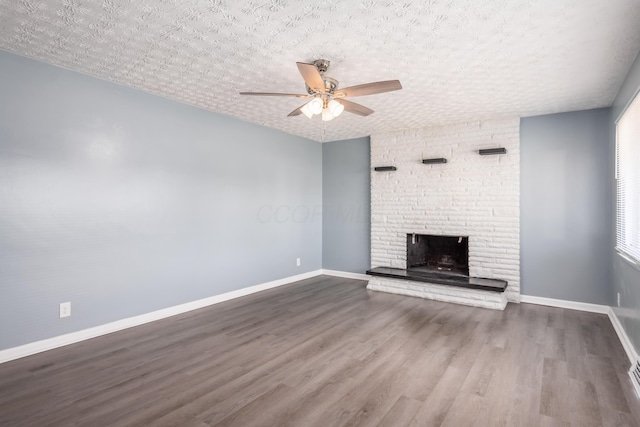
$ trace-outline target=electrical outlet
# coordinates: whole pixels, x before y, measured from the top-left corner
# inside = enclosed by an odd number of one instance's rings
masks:
[[[62,318],[71,316],[71,304],[70,302],[66,302],[64,303],[60,303],[59,312],[59,317]]]
[[[617,306],[620,307],[620,294],[618,291],[617,296]]]
[[[300,266],[301,265],[301,261],[300,258],[297,258],[296,261],[296,266]]]

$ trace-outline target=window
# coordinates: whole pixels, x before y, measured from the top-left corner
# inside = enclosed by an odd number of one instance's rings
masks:
[[[623,255],[633,261],[640,264],[640,94],[637,94],[620,118],[616,125],[616,184],[617,188],[616,219],[616,249]]]

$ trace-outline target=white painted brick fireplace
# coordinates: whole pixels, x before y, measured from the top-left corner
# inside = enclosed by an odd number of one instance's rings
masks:
[[[469,237],[469,276],[509,281],[503,297],[512,302],[520,301],[519,183],[520,172],[519,133],[519,118],[479,121],[375,135],[371,137],[371,267],[406,268],[407,233]],[[491,306],[496,304],[483,302],[483,293],[467,289],[433,285],[422,297],[481,306]],[[370,282],[370,288],[377,290],[395,286],[401,281],[375,276]],[[501,147],[507,148],[507,154],[479,156],[478,149]],[[422,164],[422,158],[447,158],[446,164]],[[396,166],[396,171],[379,172],[372,169],[378,166]],[[423,283],[407,282],[406,287],[431,286]]]

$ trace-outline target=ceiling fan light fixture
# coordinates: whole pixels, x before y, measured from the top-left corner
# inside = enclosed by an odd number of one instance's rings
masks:
[[[334,115],[329,108],[326,108],[322,110],[322,120],[325,121],[329,121],[336,117]]]
[[[332,99],[328,104],[328,108],[333,116],[333,117],[337,117],[342,113],[344,109],[344,105],[334,99]]]
[[[312,114],[320,114],[323,110],[323,100],[317,97],[313,99],[305,106],[309,106],[309,109]]]
[[[310,103],[308,103],[300,107],[300,111],[307,117],[310,119],[312,118],[314,114],[311,110],[310,105]]]

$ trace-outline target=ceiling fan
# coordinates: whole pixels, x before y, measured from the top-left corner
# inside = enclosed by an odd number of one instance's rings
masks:
[[[362,105],[346,100],[345,98],[383,93],[402,89],[399,80],[392,80],[369,83],[343,88],[338,88],[338,81],[331,77],[325,75],[330,63],[327,59],[318,59],[311,64],[307,63],[297,62],[297,67],[305,82],[307,94],[272,93],[254,92],[240,92],[241,95],[266,96],[282,96],[286,97],[311,98],[308,102],[291,112],[287,116],[296,116],[303,114],[309,118],[316,114],[322,114],[322,121],[328,121],[338,116],[344,111],[363,116],[367,116],[373,113],[374,111]]]

